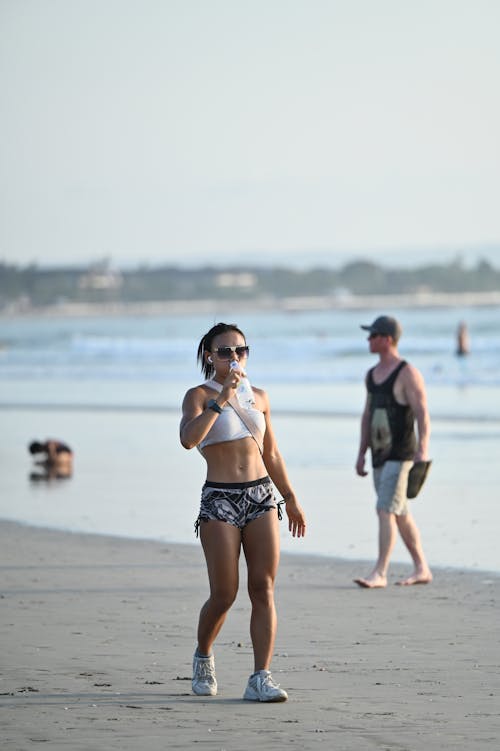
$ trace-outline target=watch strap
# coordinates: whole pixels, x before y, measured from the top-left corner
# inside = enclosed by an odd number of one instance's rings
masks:
[[[220,414],[222,413],[222,409],[215,399],[210,399],[208,402],[207,407],[217,413]]]

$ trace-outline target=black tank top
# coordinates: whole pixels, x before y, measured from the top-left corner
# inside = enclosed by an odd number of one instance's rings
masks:
[[[403,360],[383,383],[377,385],[373,379],[373,368],[368,372],[367,381],[367,389],[369,394],[370,416],[370,432],[369,436],[373,467],[378,467],[388,460],[396,460],[400,461],[413,459],[417,445],[414,424],[415,416],[410,406],[398,404],[393,393],[393,387],[399,373],[407,363]]]

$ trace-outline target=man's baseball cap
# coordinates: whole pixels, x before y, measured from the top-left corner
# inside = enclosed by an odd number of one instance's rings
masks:
[[[361,325],[361,329],[368,331],[372,334],[379,334],[383,336],[390,336],[396,343],[398,341],[402,333],[402,328],[397,319],[387,316],[379,316],[371,325]]]

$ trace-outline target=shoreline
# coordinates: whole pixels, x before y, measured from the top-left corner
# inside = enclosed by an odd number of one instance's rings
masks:
[[[96,538],[104,540],[142,545],[149,544],[154,546],[163,545],[184,548],[190,551],[197,550],[202,550],[198,538],[191,542],[184,542],[152,537],[145,537],[105,532],[89,531],[56,527],[42,524],[38,525],[32,522],[0,517],[0,525],[11,525],[24,528],[34,533],[39,532],[44,532],[83,538]],[[351,558],[319,552],[292,550],[280,550],[280,557],[307,559],[326,565],[335,564],[353,566],[369,567],[373,565],[373,558],[355,557]],[[493,569],[471,568],[449,564],[432,564],[433,573],[449,574],[448,573],[481,575],[491,577],[500,581],[500,572]],[[393,569],[406,570],[410,567],[410,559],[406,562],[395,559],[390,564],[390,575],[394,578]]]
[[[468,292],[456,293],[434,292],[423,292],[406,294],[359,296],[354,295],[336,296],[314,296],[275,298],[238,299],[238,308],[240,312],[254,311],[257,304],[260,311],[282,312],[287,313],[314,312],[329,310],[357,310],[399,308],[487,307],[500,305],[500,292]],[[0,318],[59,317],[77,317],[139,315],[149,316],[199,314],[210,314],[234,311],[235,299],[216,299],[195,300],[147,301],[142,302],[64,303],[40,307],[11,304],[0,310]]]
[[[80,413],[85,412],[128,414],[158,414],[179,416],[179,407],[166,404],[135,404],[121,403],[111,404],[87,403],[25,402],[0,402],[0,411],[10,412],[14,411],[53,412],[73,412]],[[286,407],[278,407],[273,410],[273,414],[281,418],[300,418],[324,421],[334,419],[359,419],[359,411],[349,410],[342,410],[338,408],[318,410],[313,408],[299,410]],[[466,413],[462,414],[436,413],[433,422],[438,423],[448,422],[453,423],[463,422],[468,423],[491,424],[500,423],[500,414],[484,414],[472,415]],[[482,385],[475,388],[482,389],[499,389],[497,384],[489,386]],[[442,389],[455,389],[455,386],[446,384]]]
[[[253,662],[248,629],[250,611],[242,562],[240,591],[215,645],[219,695],[208,698],[192,696],[190,682],[197,616],[209,589],[201,550],[190,546],[63,533],[0,522],[0,542],[3,550],[0,631],[5,654],[1,674],[0,705],[3,710],[2,748],[9,751],[32,748],[34,743],[47,743],[51,748],[133,750],[193,749],[198,743],[210,751],[242,751],[288,749],[291,743],[307,751],[321,744],[344,751],[400,750],[423,751],[447,747],[465,751],[478,747],[494,751],[500,731],[498,649],[499,580],[476,572],[438,571],[429,586],[365,591],[350,581],[360,571],[355,563],[283,554],[277,578],[276,595],[279,623],[272,668],[274,678],[289,692],[289,701],[279,705],[246,703],[241,697]],[[394,565],[396,578],[405,568]]]

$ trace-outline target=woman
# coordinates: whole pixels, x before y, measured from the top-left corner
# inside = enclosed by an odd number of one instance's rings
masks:
[[[287,693],[274,682],[269,671],[276,631],[276,614],[274,602],[274,584],[279,558],[278,507],[274,497],[271,480],[283,497],[292,535],[301,538],[305,533],[305,517],[290,484],[284,462],[278,449],[271,422],[268,396],[262,389],[253,388],[255,404],[243,412],[244,423],[229,401],[236,405],[235,392],[244,373],[249,350],[244,335],[236,325],[219,323],[203,336],[196,355],[207,381],[189,390],[184,397],[180,436],[182,444],[187,450],[197,446],[207,463],[207,479],[202,491],[201,507],[197,523],[206,560],[211,594],[200,611],[197,648],[194,656],[192,687],[195,694],[204,696],[217,694],[217,685],[212,647],[238,591],[238,564],[241,547],[245,555],[248,571],[248,589],[252,607],[250,629],[254,655],[254,672],[249,679],[244,698],[256,701],[286,701]],[[238,360],[239,370],[231,369],[232,360]],[[259,448],[259,434],[263,436],[263,445]]]

